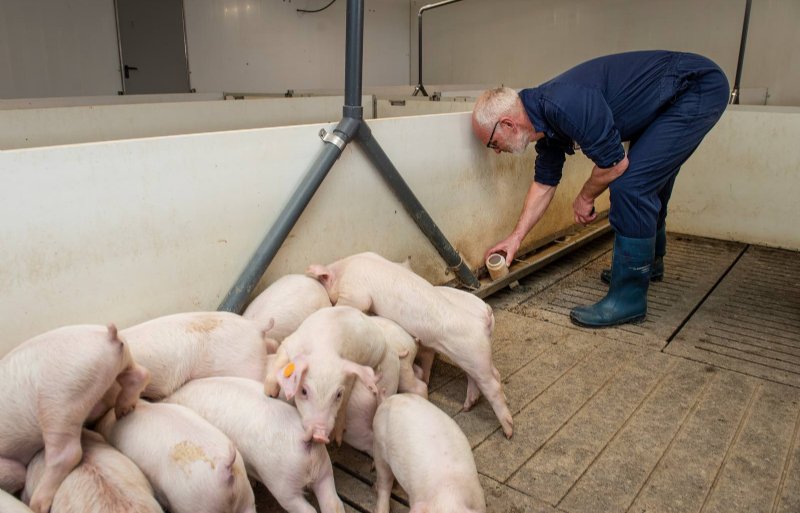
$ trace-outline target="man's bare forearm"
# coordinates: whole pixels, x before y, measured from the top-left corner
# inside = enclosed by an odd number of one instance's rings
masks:
[[[544,185],[537,182],[533,182],[528,191],[523,208],[516,226],[512,233],[515,236],[521,241],[539,221],[548,207],[554,195],[556,188],[555,186]]]

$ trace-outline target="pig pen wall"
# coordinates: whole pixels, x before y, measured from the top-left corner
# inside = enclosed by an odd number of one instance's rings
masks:
[[[210,101],[223,99],[223,93],[172,93],[168,94],[113,95],[27,98],[0,99],[0,110],[9,109],[67,107],[93,105],[111,105],[153,103],[169,103],[189,101]]]
[[[266,96],[270,97],[283,96],[290,90],[294,97],[321,96],[339,95],[343,94],[343,86],[333,88],[290,88],[286,90],[276,90],[246,91],[238,92],[226,90],[223,94],[226,96],[253,98]],[[386,85],[382,86],[364,85],[361,93],[372,95],[379,99],[402,97],[406,96],[421,100],[429,100],[430,97],[420,96],[412,96],[416,85]],[[430,95],[437,91],[443,96],[461,95],[460,91],[481,91],[494,86],[490,84],[427,84],[425,89]]]
[[[377,99],[375,103],[375,112],[377,118],[384,118],[446,113],[465,112],[471,112],[475,102],[474,97],[467,100],[442,99],[441,101],[431,101],[425,98],[404,96],[406,97],[396,97],[389,99]]]
[[[194,133],[335,121],[341,118],[344,96],[301,98],[264,98],[249,100],[186,101],[145,103],[109,105],[104,104],[55,107],[0,109],[0,149],[22,148]],[[372,96],[363,96],[364,116],[368,119],[374,118]]]
[[[168,313],[216,309],[323,146],[317,132],[335,127],[332,123],[243,130],[0,151],[0,236],[4,250],[0,255],[0,328],[0,356],[33,335],[67,324],[116,322],[120,328]],[[493,154],[472,137],[468,112],[370,121],[375,136],[439,226],[473,269],[481,265],[484,250],[512,230],[532,176],[534,153],[532,147],[522,158]],[[450,281],[453,276],[355,143],[347,147],[274,260],[258,289],[287,273],[301,273],[311,263],[328,262],[356,252],[372,250],[399,261],[410,256],[413,269],[435,284]],[[527,247],[572,225],[572,200],[591,169],[586,160],[580,156],[568,158],[565,179],[548,214],[526,240]],[[606,199],[597,205],[607,209]]]
[[[797,225],[798,203],[800,196],[800,112],[798,107],[742,106],[729,106],[721,119],[680,172],[674,186],[666,227],[670,231],[795,250],[800,250],[800,230]]]

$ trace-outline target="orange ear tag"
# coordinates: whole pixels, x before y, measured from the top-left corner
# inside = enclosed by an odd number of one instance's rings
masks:
[[[291,362],[285,366],[283,372],[284,377],[289,378],[293,373],[295,369],[295,364]]]

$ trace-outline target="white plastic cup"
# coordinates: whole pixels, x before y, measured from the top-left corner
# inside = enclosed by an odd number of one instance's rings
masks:
[[[498,253],[492,253],[486,260],[486,267],[493,281],[495,281],[507,275],[509,270],[504,256]]]

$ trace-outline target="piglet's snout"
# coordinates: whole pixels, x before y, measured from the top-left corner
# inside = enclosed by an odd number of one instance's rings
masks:
[[[327,435],[327,430],[323,427],[312,427],[312,440],[317,443],[328,444],[330,440]]]
[[[330,442],[327,432],[327,429],[321,426],[310,425],[305,431],[304,442],[311,442],[327,444]]]

